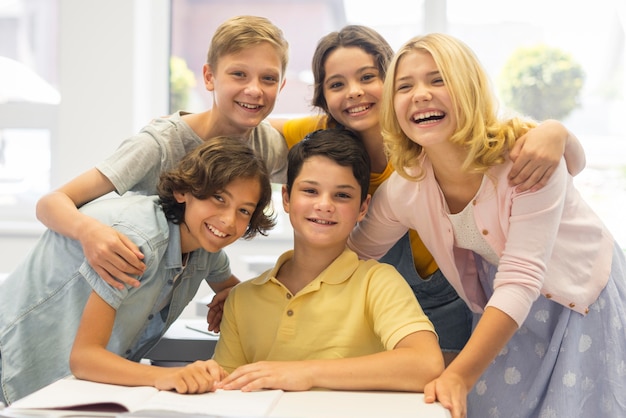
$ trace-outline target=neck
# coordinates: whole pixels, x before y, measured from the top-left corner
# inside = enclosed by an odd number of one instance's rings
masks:
[[[282,266],[277,274],[277,279],[293,294],[295,294],[305,287],[317,277],[344,251],[345,245],[340,248],[310,248],[303,249],[295,243],[293,257]]]
[[[242,129],[241,127],[234,125],[228,120],[224,118],[221,118],[219,112],[212,110],[208,110],[204,112],[185,115],[184,114],[183,119],[190,127],[201,139],[206,140],[219,136],[229,135],[240,136],[244,138],[248,138],[253,129]]]
[[[359,132],[358,134],[364,144],[371,161],[371,171],[375,173],[381,173],[386,169],[388,161],[384,149],[383,139],[380,131],[380,127],[376,125],[376,127],[363,132]]]
[[[425,152],[432,164],[434,176],[445,199],[450,213],[459,213],[472,200],[478,191],[482,182],[483,174],[479,173],[467,172],[461,168],[465,158],[465,153],[460,147],[454,146],[448,147],[431,147],[428,149],[424,148]]]

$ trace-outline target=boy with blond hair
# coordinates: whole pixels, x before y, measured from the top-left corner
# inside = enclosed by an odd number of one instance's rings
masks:
[[[212,39],[206,63],[203,68],[203,78],[207,90],[213,93],[212,108],[198,114],[179,111],[168,117],[155,119],[137,134],[125,140],[109,158],[52,192],[42,197],[37,204],[37,217],[46,226],[56,232],[80,242],[90,265],[109,284],[119,289],[125,285],[140,286],[137,277],[144,272],[143,254],[125,235],[77,210],[82,205],[111,192],[121,195],[127,192],[154,194],[160,173],[174,167],[182,157],[210,138],[223,135],[237,136],[250,145],[265,162],[273,182],[281,183],[285,182],[287,149],[283,137],[264,120],[272,112],[277,96],[285,82],[284,76],[288,60],[288,44],[281,30],[265,18],[254,16],[237,16],[226,21],[218,27]]]

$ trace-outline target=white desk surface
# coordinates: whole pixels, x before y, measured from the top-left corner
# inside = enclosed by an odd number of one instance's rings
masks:
[[[451,414],[439,404],[424,404],[422,393],[390,392],[374,392],[313,390],[301,392],[265,391],[245,393],[238,391],[223,391],[194,395],[184,395],[169,391],[159,391],[151,387],[126,387],[79,380],[70,377],[58,381],[18,401],[6,409],[0,411],[0,416],[15,418],[40,417],[114,417],[171,418],[176,417],[199,418],[259,418],[263,417],[282,418],[378,418],[382,417],[405,418],[449,418]],[[68,406],[100,405],[100,408],[84,408],[70,410]],[[122,404],[133,413],[120,412]],[[117,409],[110,408],[114,404],[118,405]]]

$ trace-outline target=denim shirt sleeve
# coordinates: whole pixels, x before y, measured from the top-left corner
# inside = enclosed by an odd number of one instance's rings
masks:
[[[143,276],[136,277],[140,282],[146,277],[151,277],[153,271],[158,268],[161,260],[166,252],[169,238],[169,228],[165,218],[157,219],[147,216],[142,219],[138,217],[133,217],[131,221],[121,221],[112,226],[125,235],[133,242],[137,245],[144,256],[143,260],[146,265],[146,269]],[[89,284],[96,293],[108,304],[116,310],[120,307],[124,300],[134,288],[126,285],[122,290],[114,288],[104,281],[89,264],[86,259],[79,268],[79,272]]]

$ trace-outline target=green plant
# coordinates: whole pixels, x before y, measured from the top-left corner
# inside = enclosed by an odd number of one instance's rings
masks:
[[[195,75],[188,67],[185,60],[179,57],[173,56],[170,59],[170,111],[172,112],[186,108],[188,104],[190,89],[196,86],[196,82]]]
[[[563,119],[579,106],[579,95],[584,82],[584,72],[581,66],[567,53],[558,48],[541,45],[530,47],[523,47],[516,50],[506,62],[499,79],[499,92],[504,104],[508,107],[537,120],[554,119]]]

